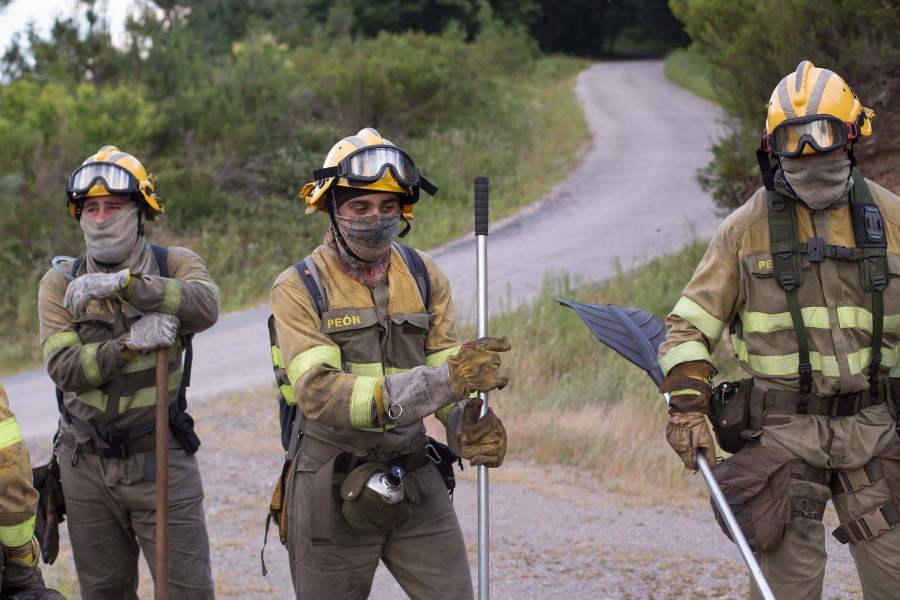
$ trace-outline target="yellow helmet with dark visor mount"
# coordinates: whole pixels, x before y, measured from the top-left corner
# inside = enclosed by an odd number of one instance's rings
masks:
[[[412,207],[418,200],[420,188],[433,197],[438,189],[421,175],[409,154],[384,138],[373,128],[364,128],[355,135],[344,138],[336,144],[327,155],[322,168],[314,171],[313,176],[316,181],[306,184],[300,194],[307,204],[306,214],[318,211],[328,212],[326,201],[329,193],[335,186],[379,192],[389,192],[399,194],[402,207],[402,213],[405,218],[412,218]]]
[[[149,175],[141,163],[133,155],[120,151],[116,146],[108,145],[102,148],[94,155],[85,160],[83,164],[73,172],[68,181],[66,192],[68,206],[73,217],[80,219],[84,199],[91,197],[113,195],[124,197],[145,205],[145,216],[147,220],[153,220],[164,211],[162,201],[155,192],[154,177]]]
[[[795,157],[805,154],[830,152],[871,133],[874,111],[862,106],[853,90],[835,73],[827,69],[817,68],[809,61],[802,61],[794,72],[783,78],[773,92],[767,107],[766,133],[762,141],[762,149],[780,157]]]

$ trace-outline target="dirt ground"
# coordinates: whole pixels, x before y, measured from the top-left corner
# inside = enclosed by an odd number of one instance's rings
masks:
[[[676,500],[662,497],[633,498],[608,492],[593,473],[555,465],[540,465],[517,459],[514,448],[502,468],[490,471],[490,594],[497,599],[568,599],[727,600],[747,597],[748,576],[737,549],[721,534],[702,491],[704,481],[696,475],[697,495]],[[260,559],[267,505],[282,462],[273,386],[202,404],[194,412],[203,444],[199,452],[206,496],[205,504],[218,599],[293,599],[286,552],[278,541],[277,530],[270,530],[265,554],[268,576],[261,576]],[[454,503],[467,544],[474,586],[477,591],[477,470],[467,467],[459,476]],[[846,548],[829,538],[829,558],[824,599],[847,600],[861,598],[857,576]],[[49,584],[65,587],[75,583],[74,567],[64,525],[61,555],[55,565],[43,568]],[[385,568],[378,569],[370,598],[377,600],[407,598]],[[146,565],[142,565],[141,598],[152,598],[152,587]],[[829,530],[838,524],[831,508],[825,518]],[[69,600],[80,598],[75,589]]]

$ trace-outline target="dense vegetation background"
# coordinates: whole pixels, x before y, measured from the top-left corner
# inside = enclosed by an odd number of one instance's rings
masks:
[[[223,290],[226,311],[264,300],[273,276],[317,244],[327,223],[319,215],[305,217],[296,194],[336,140],[371,125],[415,156],[423,172],[441,188],[436,199],[424,198],[408,241],[425,249],[467,230],[473,175],[491,176],[493,215],[501,216],[537,198],[570,170],[588,136],[571,89],[575,74],[592,59],[670,54],[666,66],[672,77],[721,105],[729,116],[727,135],[714,144],[715,160],[697,175],[725,210],[733,208],[759,184],[754,152],[762,132],[765,104],[775,84],[803,58],[841,73],[877,115],[873,133],[856,150],[864,174],[900,192],[900,106],[900,5],[892,0],[421,0],[140,0],[122,38],[112,39],[102,0],[72,0],[72,17],[57,19],[48,36],[25,30],[0,53],[0,323],[0,374],[40,362],[35,301],[38,280],[54,255],[82,252],[81,231],[64,210],[64,183],[74,167],[104,144],[113,143],[139,157],[160,179],[160,190],[170,209],[149,231],[154,242],[182,244],[201,252]]]

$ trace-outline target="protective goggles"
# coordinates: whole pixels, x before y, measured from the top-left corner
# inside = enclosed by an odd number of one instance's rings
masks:
[[[854,122],[844,122],[837,118],[830,115],[814,115],[800,118],[787,120],[776,126],[771,133],[764,136],[762,143],[764,150],[777,156],[786,157],[796,157],[802,154],[807,144],[817,152],[828,152],[841,147],[851,140],[858,138],[859,134],[858,124]]]
[[[394,146],[378,145],[380,146],[369,146],[356,150],[345,157],[335,166],[323,168],[313,171],[313,178],[320,182],[327,178],[343,178],[363,184],[372,183],[383,178],[388,169],[400,185],[411,188],[421,186],[423,190],[430,194],[429,187],[433,188],[432,184],[420,176],[418,169],[410,156],[403,150]]]
[[[96,162],[82,165],[70,176],[66,191],[69,198],[79,198],[88,193],[91,188],[99,182],[112,195],[129,195],[133,193],[141,193],[139,182],[135,176],[125,168],[113,163]]]

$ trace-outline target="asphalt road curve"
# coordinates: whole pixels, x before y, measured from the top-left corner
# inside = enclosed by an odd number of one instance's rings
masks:
[[[616,258],[625,269],[658,255],[676,250],[695,237],[710,237],[718,221],[712,200],[695,182],[696,171],[710,160],[709,147],[718,128],[719,111],[715,106],[679,88],[664,77],[662,61],[631,61],[596,64],[579,74],[576,87],[594,140],[579,165],[543,199],[492,225],[488,239],[488,301],[491,310],[528,301],[540,291],[545,273],[568,273],[583,280],[600,281],[612,275]],[[270,309],[265,305],[223,316],[213,328],[195,337],[193,371],[189,402],[204,402],[219,395],[268,384],[273,381],[266,324]],[[47,441],[56,429],[57,413],[54,388],[43,368],[7,377],[2,381],[27,442]],[[429,251],[450,278],[459,319],[475,322],[475,241],[471,234]],[[502,189],[491,188],[491,196],[504,193]]]

